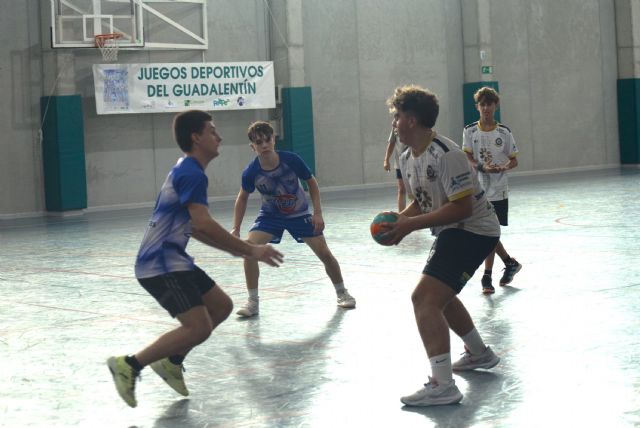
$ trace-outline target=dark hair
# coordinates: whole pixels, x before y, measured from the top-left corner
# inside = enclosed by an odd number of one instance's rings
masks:
[[[482,103],[480,102],[493,103],[498,104],[500,99],[498,92],[494,89],[490,87],[481,87],[474,95],[474,99],[475,103]]]
[[[259,136],[263,136],[268,139],[270,139],[274,132],[274,130],[270,123],[263,121],[256,121],[249,125],[247,131],[248,137],[251,142],[255,142],[256,138]]]
[[[176,115],[173,121],[173,127],[174,137],[178,145],[183,152],[187,153],[191,152],[193,145],[192,134],[202,132],[207,122],[210,122],[213,118],[209,113],[199,110],[189,110]]]
[[[429,90],[416,85],[406,85],[395,89],[394,95],[387,100],[387,104],[391,111],[399,111],[413,114],[421,125],[428,128],[433,128],[439,113],[439,104],[437,96]]]

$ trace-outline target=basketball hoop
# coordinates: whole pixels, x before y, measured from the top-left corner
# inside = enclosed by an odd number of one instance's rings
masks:
[[[120,33],[109,33],[105,34],[95,35],[95,45],[100,51],[104,60],[111,62],[117,60],[118,53],[119,47],[119,41],[124,35]]]

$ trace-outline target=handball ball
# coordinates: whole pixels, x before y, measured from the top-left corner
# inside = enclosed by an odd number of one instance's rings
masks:
[[[385,241],[383,234],[389,230],[389,228],[382,225],[381,223],[393,223],[397,220],[398,216],[396,213],[384,212],[376,215],[373,220],[370,226],[370,231],[373,238],[376,242],[382,245],[391,245],[389,242]]]

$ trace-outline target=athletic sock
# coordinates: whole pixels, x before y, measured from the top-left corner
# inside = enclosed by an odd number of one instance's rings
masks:
[[[486,346],[483,341],[475,327],[470,332],[463,336],[461,338],[465,344],[468,351],[473,355],[480,355],[486,350]]]
[[[490,278],[492,274],[492,270],[490,269],[485,269],[484,274],[484,276],[489,276]]]
[[[452,363],[450,353],[445,353],[434,357],[429,359],[432,373],[432,377],[436,379],[439,384],[446,384],[452,381]]]
[[[185,358],[185,356],[179,355],[174,355],[169,357],[169,360],[172,364],[177,365],[181,365],[183,362]]]
[[[134,355],[127,355],[129,356],[125,356],[125,362],[131,366],[137,373],[141,372],[144,367],[140,363],[136,358]]]
[[[341,283],[337,283],[333,284],[334,287],[336,291],[336,294],[340,295],[341,294],[345,292],[344,282],[339,282]]]
[[[259,299],[258,292],[258,288],[254,288],[256,289],[248,289],[249,297],[250,299],[258,301],[257,300]]]

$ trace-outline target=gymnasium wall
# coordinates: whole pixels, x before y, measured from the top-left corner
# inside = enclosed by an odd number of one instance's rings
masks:
[[[322,187],[362,185],[394,181],[393,176],[382,170],[382,160],[391,121],[384,102],[397,84],[416,83],[429,87],[440,95],[441,113],[436,130],[460,142],[463,124],[462,85],[471,63],[464,60],[463,33],[477,31],[471,26],[463,27],[462,15],[479,0],[327,0],[300,2],[304,85],[312,87],[317,176]],[[512,129],[521,150],[519,173],[530,173],[607,167],[619,163],[616,99],[617,73],[614,6],[612,0],[483,0],[491,6],[491,33],[494,74],[502,92],[502,121]],[[44,212],[41,148],[38,137],[41,95],[79,93],[83,98],[88,201],[89,210],[152,205],[167,172],[180,155],[170,134],[171,114],[148,114],[96,116],[91,65],[102,61],[95,50],[52,51],[49,46],[49,1],[27,0],[18,2],[4,2],[0,22],[0,53],[6,62],[0,69],[2,93],[0,123],[0,219],[38,215]],[[287,36],[287,5],[295,0],[270,0],[278,28],[273,26],[264,0],[209,1],[209,51],[120,52],[120,63],[274,60],[276,68],[276,84],[289,85],[291,70],[287,68],[287,45],[278,39]],[[213,115],[223,137],[221,156],[208,167],[211,197],[232,197],[237,193],[241,169],[252,157],[245,135],[246,125],[252,120],[270,118],[272,111],[229,111]]]

